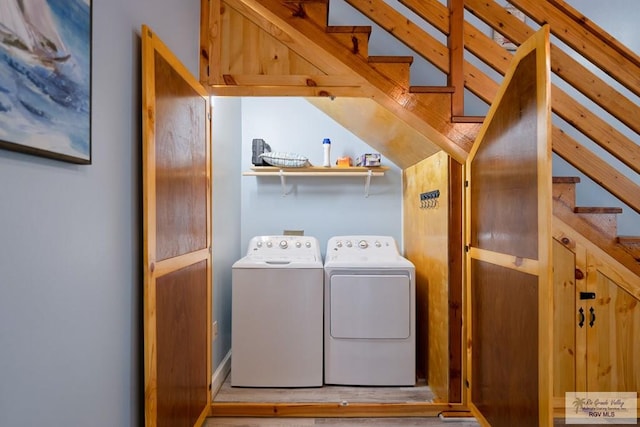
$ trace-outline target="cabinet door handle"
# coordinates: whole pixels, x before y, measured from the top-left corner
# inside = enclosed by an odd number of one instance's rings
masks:
[[[585,319],[584,311],[582,307],[579,310],[579,326],[581,329],[584,325]]]
[[[595,312],[594,308],[592,306],[589,311],[590,311],[590,321],[589,323],[590,327],[593,327],[594,324],[596,319]]]

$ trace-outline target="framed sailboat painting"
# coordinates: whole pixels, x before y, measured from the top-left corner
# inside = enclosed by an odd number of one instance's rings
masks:
[[[92,0],[0,0],[0,147],[79,164],[91,164],[91,76]]]

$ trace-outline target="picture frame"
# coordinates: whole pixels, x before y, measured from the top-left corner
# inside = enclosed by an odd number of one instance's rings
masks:
[[[509,51],[514,51],[517,49],[517,45],[502,35],[502,34],[495,30],[493,30],[493,40],[501,46]],[[507,3],[504,8],[507,12],[523,22],[525,22],[526,18],[525,14],[511,4]]]
[[[92,164],[91,128],[92,0],[0,0],[0,148],[80,164]]]

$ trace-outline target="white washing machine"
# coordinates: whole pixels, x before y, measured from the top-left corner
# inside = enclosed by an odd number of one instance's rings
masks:
[[[326,384],[388,386],[415,385],[415,269],[412,263],[400,255],[394,239],[389,236],[335,236],[328,241],[324,267],[325,279],[324,379]]]
[[[232,265],[232,332],[231,385],[249,387],[314,387],[323,385],[323,266],[319,243],[313,236],[258,236],[251,239],[246,256]]]

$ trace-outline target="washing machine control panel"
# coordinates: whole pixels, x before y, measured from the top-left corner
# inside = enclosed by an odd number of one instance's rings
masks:
[[[392,236],[359,236],[336,236],[329,239],[327,250],[327,254],[328,259],[346,261],[351,259],[354,260],[392,259],[400,255],[395,241]]]
[[[276,235],[272,236],[256,236],[250,240],[247,255],[254,260],[271,261],[314,261],[320,259],[320,252],[318,240],[313,237],[303,236]]]

